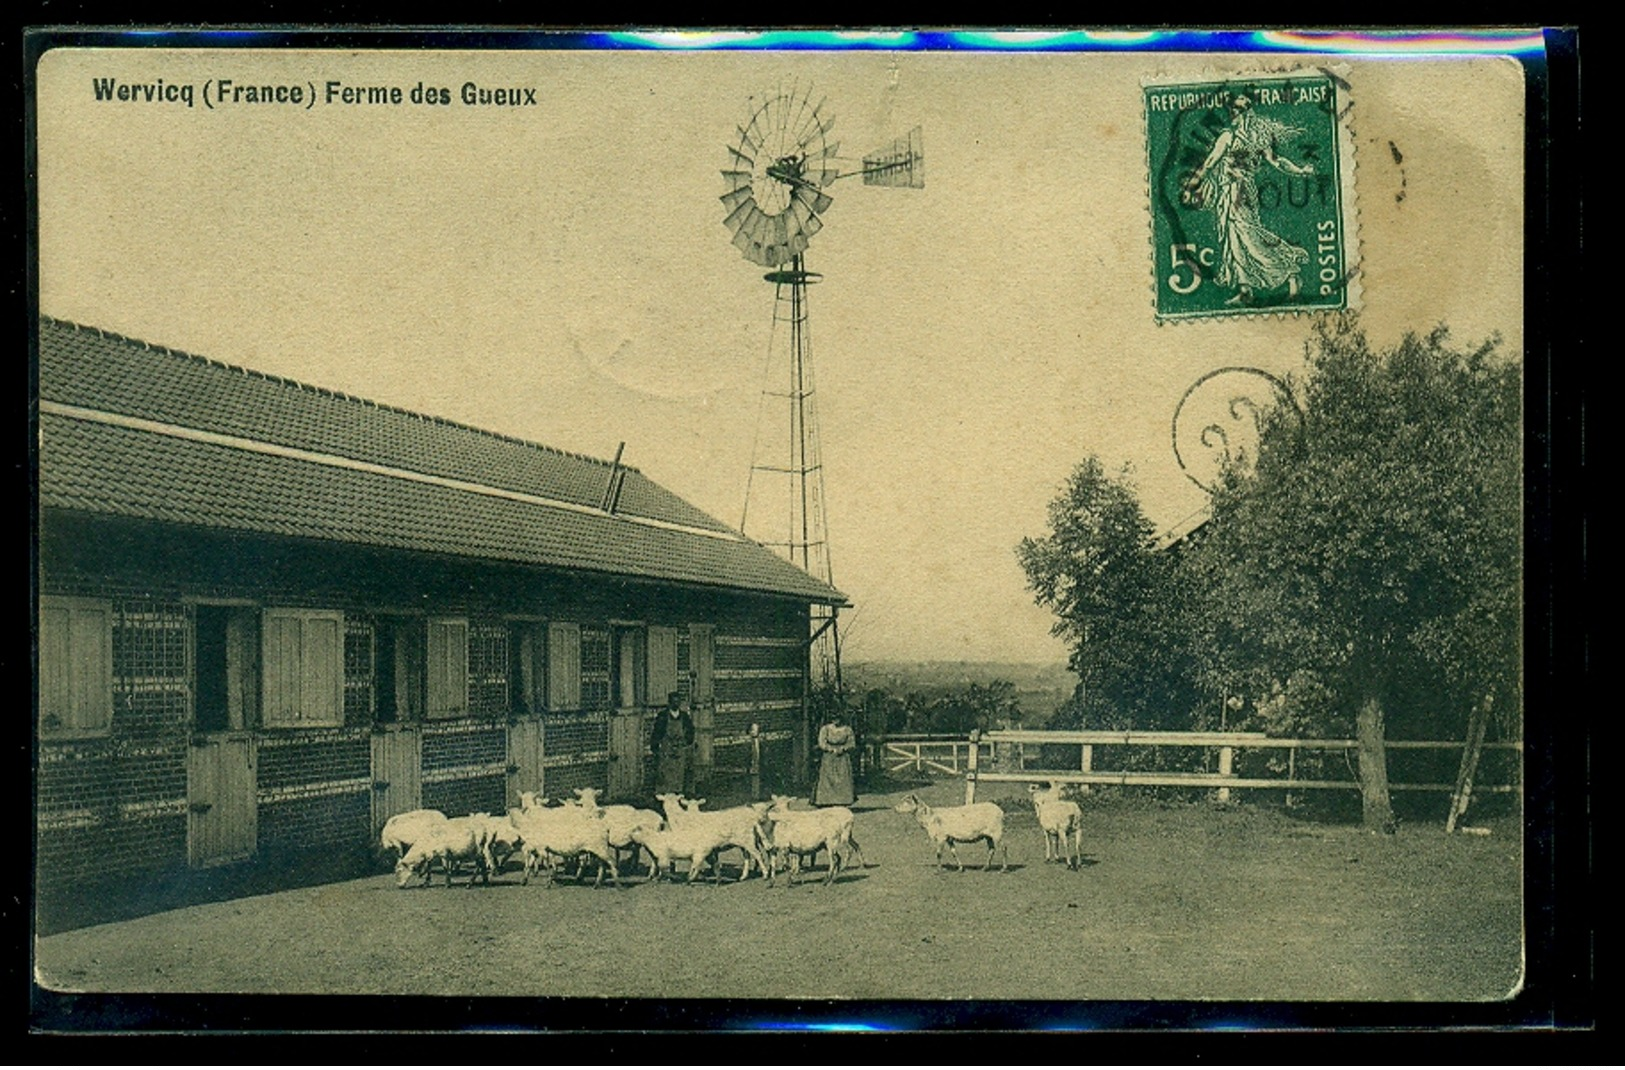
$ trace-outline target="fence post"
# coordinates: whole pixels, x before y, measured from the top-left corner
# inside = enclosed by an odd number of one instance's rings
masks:
[[[1228,777],[1232,775],[1233,767],[1233,748],[1229,746],[1222,746],[1219,751],[1219,776]],[[1227,787],[1221,787],[1218,791],[1218,802],[1223,803],[1229,803],[1231,796],[1231,789]]]
[[[975,797],[978,761],[979,743],[981,735],[980,729],[974,729],[970,734],[969,740],[970,744],[967,760],[965,795],[965,804],[968,805],[975,802]]]
[[[750,727],[750,742],[751,746],[750,769],[752,800],[760,799],[762,795],[761,778],[761,741],[759,724],[753,722]]]

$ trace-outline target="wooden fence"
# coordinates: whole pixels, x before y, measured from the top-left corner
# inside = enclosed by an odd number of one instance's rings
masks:
[[[1007,730],[971,734],[982,746],[966,747],[965,802],[974,802],[978,782],[1052,782],[1089,785],[1162,786],[1217,789],[1220,801],[1229,801],[1231,791],[1240,789],[1299,790],[1360,790],[1358,780],[1301,779],[1297,774],[1298,751],[1358,751],[1358,742],[1351,739],[1283,739],[1242,732],[1073,731]],[[1143,770],[1104,770],[1095,768],[1093,748],[1098,747],[1183,747],[1217,751],[1217,772],[1191,772]],[[1285,776],[1238,776],[1233,769],[1237,750],[1287,749]],[[1060,743],[1080,747],[1080,761],[1077,769],[1039,769],[1026,767],[1026,746]],[[1469,745],[1466,741],[1386,741],[1386,750],[1463,750]],[[1463,785],[1458,783],[1389,783],[1390,791],[1459,792]],[[1477,793],[1516,793],[1520,784],[1469,785],[1467,790]],[[1522,751],[1521,742],[1482,743],[1483,750]],[[990,745],[992,749],[993,769],[979,760]]]
[[[976,743],[962,736],[920,734],[916,735],[889,735],[880,741],[880,762],[887,773],[896,773],[911,769],[917,773],[935,772],[957,776],[970,767],[969,751],[979,747],[984,758],[992,757],[992,744],[988,742]]]

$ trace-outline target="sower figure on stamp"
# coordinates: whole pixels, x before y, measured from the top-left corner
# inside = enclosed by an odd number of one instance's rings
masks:
[[[1216,283],[1239,290],[1226,304],[1250,301],[1255,291],[1273,289],[1285,283],[1291,296],[1297,296],[1301,288],[1301,271],[1310,258],[1308,251],[1283,239],[1260,220],[1257,172],[1266,163],[1290,176],[1313,176],[1313,165],[1301,165],[1277,155],[1277,143],[1298,132],[1297,128],[1254,114],[1250,98],[1238,94],[1229,105],[1230,125],[1220,132],[1202,166],[1186,180],[1181,196],[1187,204],[1211,209],[1216,219],[1220,257]]]
[[[819,806],[850,805],[856,801],[851,755],[856,745],[855,736],[841,709],[837,708],[818,734],[817,745],[820,755],[818,774],[811,797],[812,805]]]
[[[673,792],[689,795],[693,792],[691,758],[695,736],[695,726],[682,693],[673,690],[668,696],[668,709],[657,715],[651,734],[651,747],[656,757],[656,791],[660,793]]]

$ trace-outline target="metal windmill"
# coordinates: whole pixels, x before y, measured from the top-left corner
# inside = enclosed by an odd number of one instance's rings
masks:
[[[833,587],[821,451],[814,391],[808,288],[822,277],[806,268],[805,253],[833,200],[828,189],[842,179],[861,175],[864,185],[923,189],[923,156],[920,127],[856,161],[839,156],[839,143],[828,137],[836,120],[826,109],[827,97],[814,102],[806,90],[780,91],[753,102],[749,117],[736,128],[737,137],[728,147],[724,223],[744,258],[770,270],[762,277],[774,286],[774,308],[761,403],[741,529]],[[822,679],[840,689],[840,644],[835,606],[815,610],[812,626],[813,656]],[[777,482],[777,492],[764,502],[770,481]]]

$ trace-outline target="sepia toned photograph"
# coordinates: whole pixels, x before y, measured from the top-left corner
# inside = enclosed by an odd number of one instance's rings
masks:
[[[1525,302],[1526,55],[1541,35],[1506,33],[1471,50],[1357,50],[1295,39],[1272,50],[1105,47],[1042,51],[990,34],[948,48],[875,33],[864,47],[728,48],[680,34],[377,47],[61,43],[41,50],[30,74],[35,162],[38,527],[33,979],[38,993],[826,1000],[1505,1004],[1526,985],[1524,734]]]

